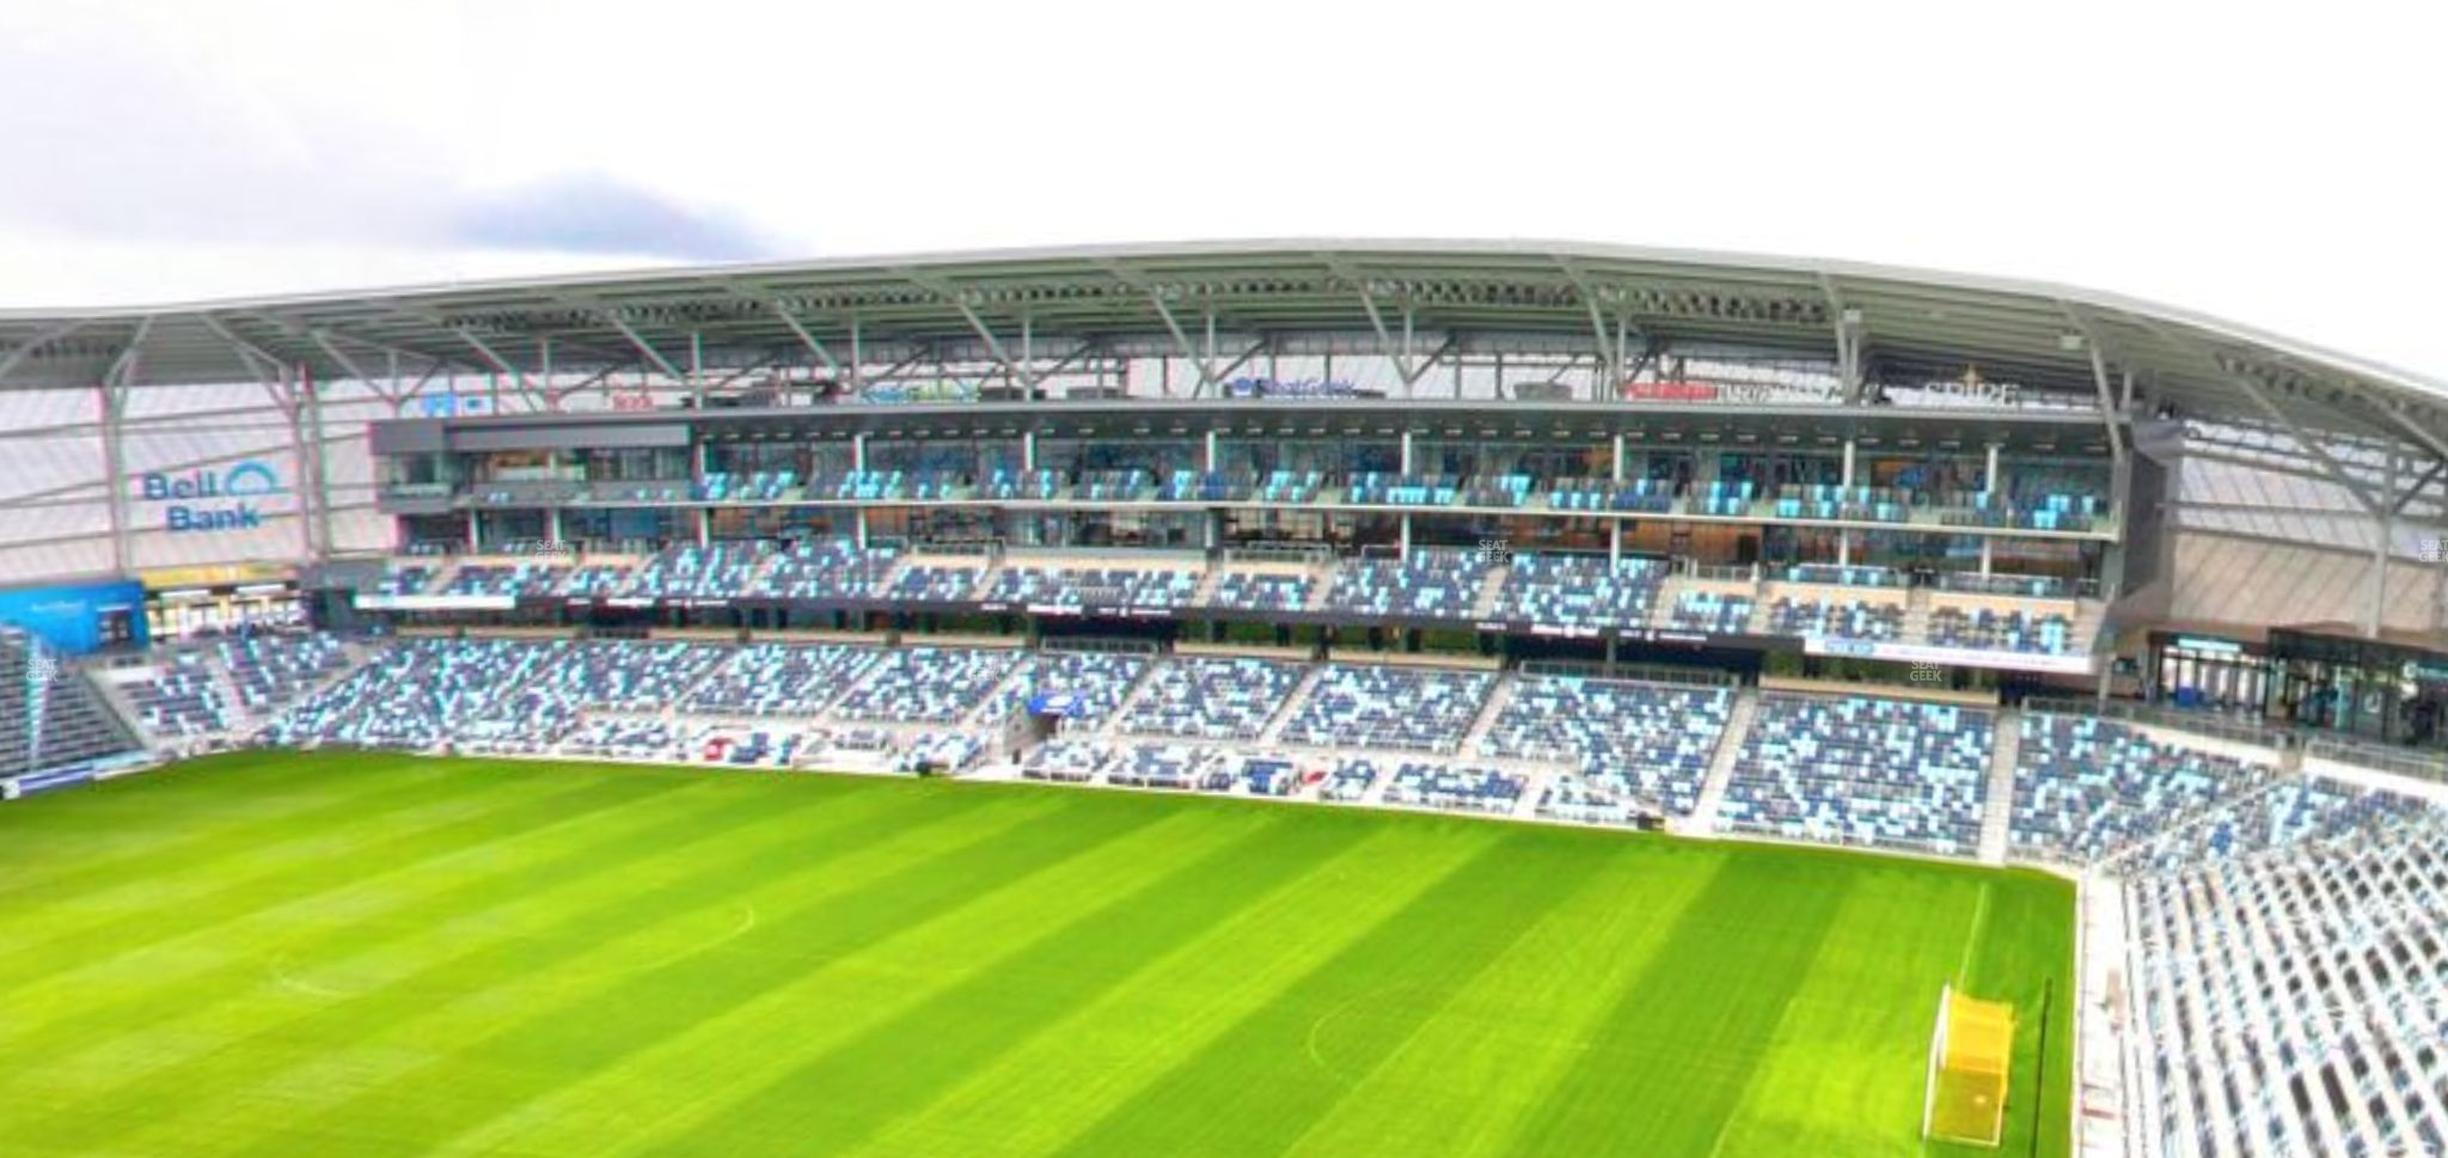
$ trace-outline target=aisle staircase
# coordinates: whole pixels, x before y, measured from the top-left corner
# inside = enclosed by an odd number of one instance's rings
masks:
[[[2019,757],[2021,714],[2016,709],[2000,708],[1995,726],[1990,778],[1987,787],[1978,857],[1982,863],[1997,865],[2004,864],[2008,850],[2015,770]]]
[[[1759,694],[1756,689],[1742,688],[1737,691],[1725,727],[1691,816],[1683,821],[1687,834],[1698,835],[1714,831],[1716,817],[1742,748],[1756,714]]]

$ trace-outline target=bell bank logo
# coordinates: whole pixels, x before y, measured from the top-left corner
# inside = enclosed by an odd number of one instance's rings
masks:
[[[247,500],[286,492],[274,470],[260,460],[245,460],[221,472],[204,469],[175,474],[154,471],[141,476],[139,494],[143,501],[171,504],[164,511],[164,528],[171,533],[212,532],[263,527],[263,511],[254,503]]]

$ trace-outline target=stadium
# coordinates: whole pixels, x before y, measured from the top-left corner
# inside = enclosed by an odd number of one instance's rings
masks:
[[[2448,618],[2448,384],[2167,306],[2064,286],[1836,262],[1560,243],[1308,241],[1093,247],[700,267],[95,310],[0,310],[0,972],[0,1134],[9,1153],[2048,1155],[2442,1154],[2448,1142]]]

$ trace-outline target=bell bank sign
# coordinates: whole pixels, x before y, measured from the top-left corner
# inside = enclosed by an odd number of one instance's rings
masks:
[[[203,469],[177,473],[153,472],[139,476],[138,497],[144,502],[168,504],[163,511],[163,529],[173,533],[219,532],[263,527],[265,513],[254,500],[286,492],[275,469],[260,460],[245,460],[222,471]]]

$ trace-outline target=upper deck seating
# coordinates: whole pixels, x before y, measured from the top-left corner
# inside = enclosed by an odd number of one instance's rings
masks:
[[[1665,565],[1654,560],[1626,559],[1610,564],[1606,559],[1592,556],[1526,554],[1514,556],[1497,595],[1496,617],[1512,620],[1527,620],[1535,625],[1595,631],[1646,626],[1665,574]]]
[[[1302,678],[1303,669],[1293,664],[1261,659],[1177,656],[1156,664],[1146,677],[1147,685],[1119,721],[1119,731],[1132,734],[1237,741],[1256,740]]]
[[[699,499],[714,502],[778,502],[799,484],[796,471],[786,469],[772,471],[758,470],[743,476],[729,472],[709,471],[693,491]]]
[[[1782,519],[1797,519],[1904,522],[1910,519],[1910,493],[1899,489],[1858,486],[1852,487],[1817,484],[1798,484],[1782,486],[1771,507],[1775,516]]]
[[[1084,471],[1074,491],[1074,497],[1087,502],[1115,502],[1148,501],[1155,497],[1155,486],[1152,472],[1142,469]]]
[[[1031,470],[997,469],[990,472],[979,489],[980,497],[1003,501],[1020,500],[1043,501],[1056,499],[1065,484],[1061,472],[1048,469]]]
[[[1174,609],[1186,606],[1202,580],[1202,573],[1196,569],[1034,568],[1014,564],[997,571],[983,598],[988,601],[1072,610],[1090,608]]]
[[[1225,571],[1219,578],[1208,603],[1211,607],[1262,610],[1297,611],[1307,609],[1315,589],[1314,580],[1306,573],[1246,571]]]
[[[1671,510],[1675,496],[1674,484],[1669,480],[1635,479],[1618,482],[1608,478],[1566,477],[1552,480],[1549,485],[1548,497],[1550,509],[1577,512],[1640,512],[1665,513]]]
[[[1245,472],[1185,470],[1171,471],[1157,489],[1156,500],[1163,502],[1201,502],[1208,503],[1247,502],[1257,494],[1258,476]]]
[[[2081,650],[2073,637],[2073,623],[2063,614],[2027,615],[2021,611],[1981,608],[1968,612],[1952,606],[1936,608],[1929,616],[1929,634],[1932,643],[1940,646],[2054,655],[2073,654]]]
[[[627,563],[599,562],[586,564],[572,569],[563,581],[561,593],[574,598],[599,598],[612,596],[629,585],[633,565]]]
[[[1349,478],[1347,500],[1352,504],[1427,507],[1457,506],[1463,496],[1462,480],[1458,476],[1409,474],[1370,471],[1355,473]]]
[[[549,594],[559,589],[566,581],[569,569],[565,564],[543,561],[509,563],[463,563],[440,590],[440,594],[473,596],[518,597]]]
[[[1325,746],[1452,753],[1458,749],[1494,685],[1493,673],[1382,666],[1331,664],[1323,668],[1307,696],[1296,705],[1282,735],[1287,742]]]
[[[982,572],[979,568],[913,563],[904,565],[890,581],[887,597],[899,601],[928,602],[965,602],[976,598]]]
[[[1751,513],[1751,508],[1756,499],[1756,487],[1748,480],[1716,480],[1693,484],[1691,506],[1693,513],[1717,516],[1744,516]]]
[[[404,563],[395,561],[385,567],[379,576],[373,589],[374,594],[394,596],[423,594],[442,568],[426,563]]]
[[[1797,600],[1781,596],[1770,608],[1769,631],[1775,635],[1816,636],[1869,641],[1893,641],[1901,639],[1904,615],[1901,605],[1860,600],[1811,599]]]
[[[927,470],[851,470],[833,480],[830,497],[839,501],[871,502],[905,500],[912,501],[939,501],[957,498],[966,487],[966,480],[956,472]]]
[[[825,599],[879,599],[885,595],[883,585],[897,559],[897,552],[889,547],[861,549],[850,539],[813,539],[800,541],[775,555],[770,565],[753,577],[743,594],[778,599],[816,600]]]
[[[701,547],[691,543],[663,548],[635,569],[621,593],[636,598],[707,600],[732,598],[744,593],[749,576],[771,555],[773,544],[764,540],[726,540]]]
[[[1685,592],[1677,600],[1670,613],[1669,622],[1676,629],[1714,634],[1747,634],[1755,603],[1749,596],[1703,590]]]
[[[1755,721],[1742,746],[1718,818],[1719,826],[1816,841],[1881,845],[1967,856],[1978,847],[1991,756],[1993,717],[1989,712],[1959,706],[1850,696],[1830,699],[1770,693],[1761,696]]]
[[[1493,563],[1482,552],[1424,549],[1415,549],[1408,560],[1363,559],[1347,561],[1337,573],[1327,595],[1326,609],[1357,615],[1450,618],[1467,618],[1473,614],[1478,596]]]
[[[1517,676],[1511,694],[1480,742],[1479,755],[1556,762],[1574,766],[1591,787],[1636,800],[1665,815],[1684,816],[1691,814],[1731,713],[1732,690],[1567,676]]]

